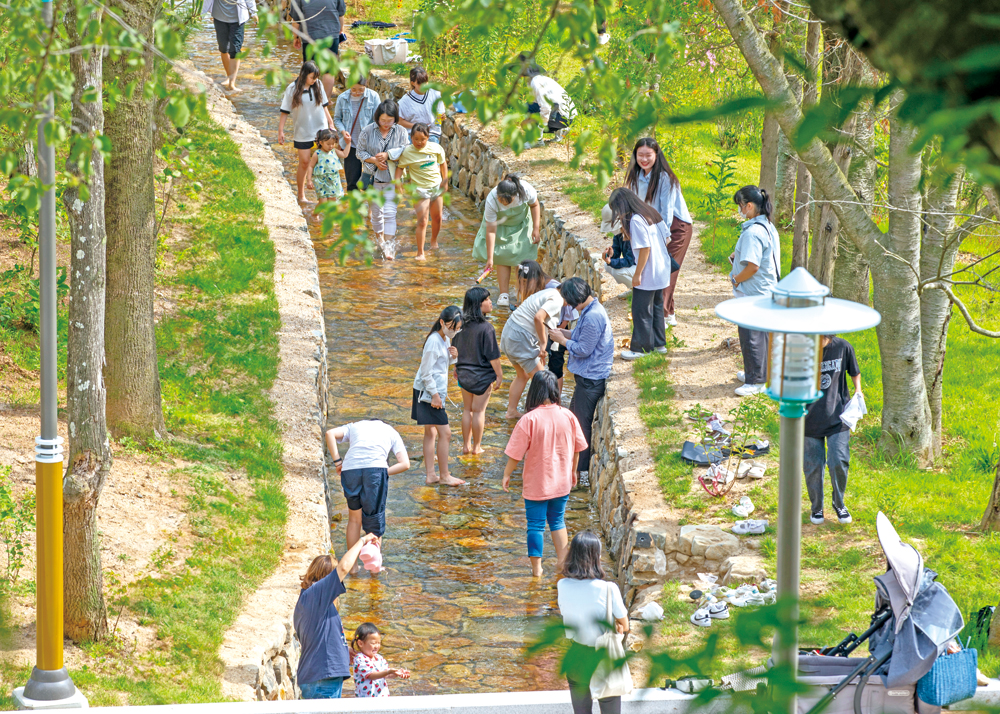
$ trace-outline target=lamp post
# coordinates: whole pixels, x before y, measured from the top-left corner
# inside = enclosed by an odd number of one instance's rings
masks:
[[[779,403],[780,423],[780,449],[777,566],[778,597],[792,603],[791,626],[776,635],[773,648],[775,664],[787,667],[794,678],[797,671],[797,632],[800,568],[801,511],[804,439],[804,418],[809,406],[821,396],[819,385],[822,350],[819,336],[855,332],[879,325],[881,318],[878,312],[862,304],[828,297],[830,289],[818,282],[805,268],[798,267],[776,285],[769,296],[752,296],[728,300],[716,306],[716,315],[745,329],[769,332],[768,371],[768,396]],[[795,712],[794,696],[790,703],[790,711]]]

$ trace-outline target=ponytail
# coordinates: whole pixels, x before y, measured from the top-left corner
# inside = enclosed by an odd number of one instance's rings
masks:
[[[773,206],[767,191],[756,186],[748,185],[738,190],[734,195],[734,203],[741,207],[749,203],[753,203],[757,208],[758,215],[763,215],[770,223]]]
[[[462,310],[456,306],[452,305],[443,309],[438,318],[433,324],[424,341],[425,344],[428,338],[436,332],[439,332],[442,328],[442,322],[447,325],[462,324]]]
[[[497,186],[497,197],[503,199],[508,202],[516,197],[523,201],[527,201],[527,194],[517,174],[506,174]]]

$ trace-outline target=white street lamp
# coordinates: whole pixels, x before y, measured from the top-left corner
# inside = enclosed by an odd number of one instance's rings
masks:
[[[819,385],[821,356],[820,336],[860,331],[879,325],[881,318],[878,312],[862,304],[828,297],[830,290],[819,282],[803,267],[798,267],[776,284],[770,296],[752,296],[728,300],[716,306],[716,315],[745,329],[770,332],[768,360],[768,395],[779,403],[780,423],[780,453],[777,564],[778,596],[793,603],[792,625],[785,634],[776,636],[773,652],[776,664],[788,666],[794,677],[797,669],[797,629],[800,565],[801,516],[804,434],[804,417],[809,405],[821,396]],[[794,698],[789,710],[795,712]]]

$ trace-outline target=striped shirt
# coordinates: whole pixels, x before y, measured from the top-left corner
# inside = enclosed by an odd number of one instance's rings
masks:
[[[394,124],[387,136],[383,136],[377,124],[373,121],[362,130],[354,143],[357,157],[363,164],[363,171],[367,174],[374,174],[375,182],[386,183],[392,182],[393,177],[389,170],[377,168],[375,164],[367,163],[366,160],[382,152],[386,152],[393,148],[402,149],[409,145],[410,141],[407,130],[398,124]]]

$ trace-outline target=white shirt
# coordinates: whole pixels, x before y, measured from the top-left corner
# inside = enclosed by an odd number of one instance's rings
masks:
[[[342,470],[368,468],[388,468],[387,456],[390,452],[397,455],[406,454],[406,448],[398,432],[386,423],[378,420],[366,420],[348,424],[342,427],[346,433],[337,443],[349,443],[350,447],[344,457]]]
[[[522,203],[521,199],[515,195],[510,204],[502,207],[497,196],[497,189],[493,188],[489,193],[484,204],[484,220],[488,223],[496,223],[499,225],[505,223],[506,219],[498,220],[498,212],[501,208],[508,209],[516,206]],[[529,205],[536,205],[538,201],[536,189],[527,182],[521,179],[520,183],[526,195],[525,203]]]
[[[601,623],[607,621],[608,593],[612,598],[612,614],[615,619],[625,618],[628,614],[617,584],[601,580],[581,580],[570,578],[563,578],[557,583],[558,599],[558,606],[564,621],[564,625],[568,628],[567,637],[583,645],[594,647],[599,636],[605,632]]]
[[[424,345],[421,364],[412,387],[420,393],[419,400],[425,402],[431,402],[433,395],[438,394],[443,401],[447,395],[447,384],[449,367],[452,362],[449,352],[450,340],[439,331],[435,331],[427,339]]]
[[[399,100],[398,106],[400,118],[412,123],[426,123],[431,129],[431,136],[441,136],[441,128],[437,121],[437,116],[446,112],[446,108],[441,98],[441,93],[435,89],[427,89],[422,96],[411,90]]]
[[[298,107],[292,108],[292,99],[295,89],[295,82],[290,83],[284,93],[280,107],[282,113],[289,114],[294,125],[293,141],[300,142],[314,142],[318,131],[329,127],[325,108],[329,103],[324,89],[320,81],[316,81],[311,88],[304,91],[301,96],[301,103]],[[315,103],[312,91],[318,91],[320,98],[319,106]]]
[[[533,334],[535,330],[534,317],[539,310],[544,310],[549,317],[544,321],[549,328],[556,328],[559,323],[564,301],[559,291],[554,288],[542,290],[528,297],[511,315],[508,319],[508,323],[512,323]]]
[[[633,252],[638,262],[639,250],[643,248],[650,248],[649,256],[643,269],[640,285],[638,289],[647,291],[661,290],[669,286],[671,265],[665,242],[663,238],[664,226],[662,221],[654,226],[648,225],[645,219],[638,215],[633,215],[630,224],[630,238]]]
[[[576,115],[575,105],[563,87],[553,79],[544,75],[538,75],[531,79],[530,85],[536,101],[539,106],[539,111],[544,121],[548,122],[553,104],[558,104],[560,112],[565,119],[572,120]]]

